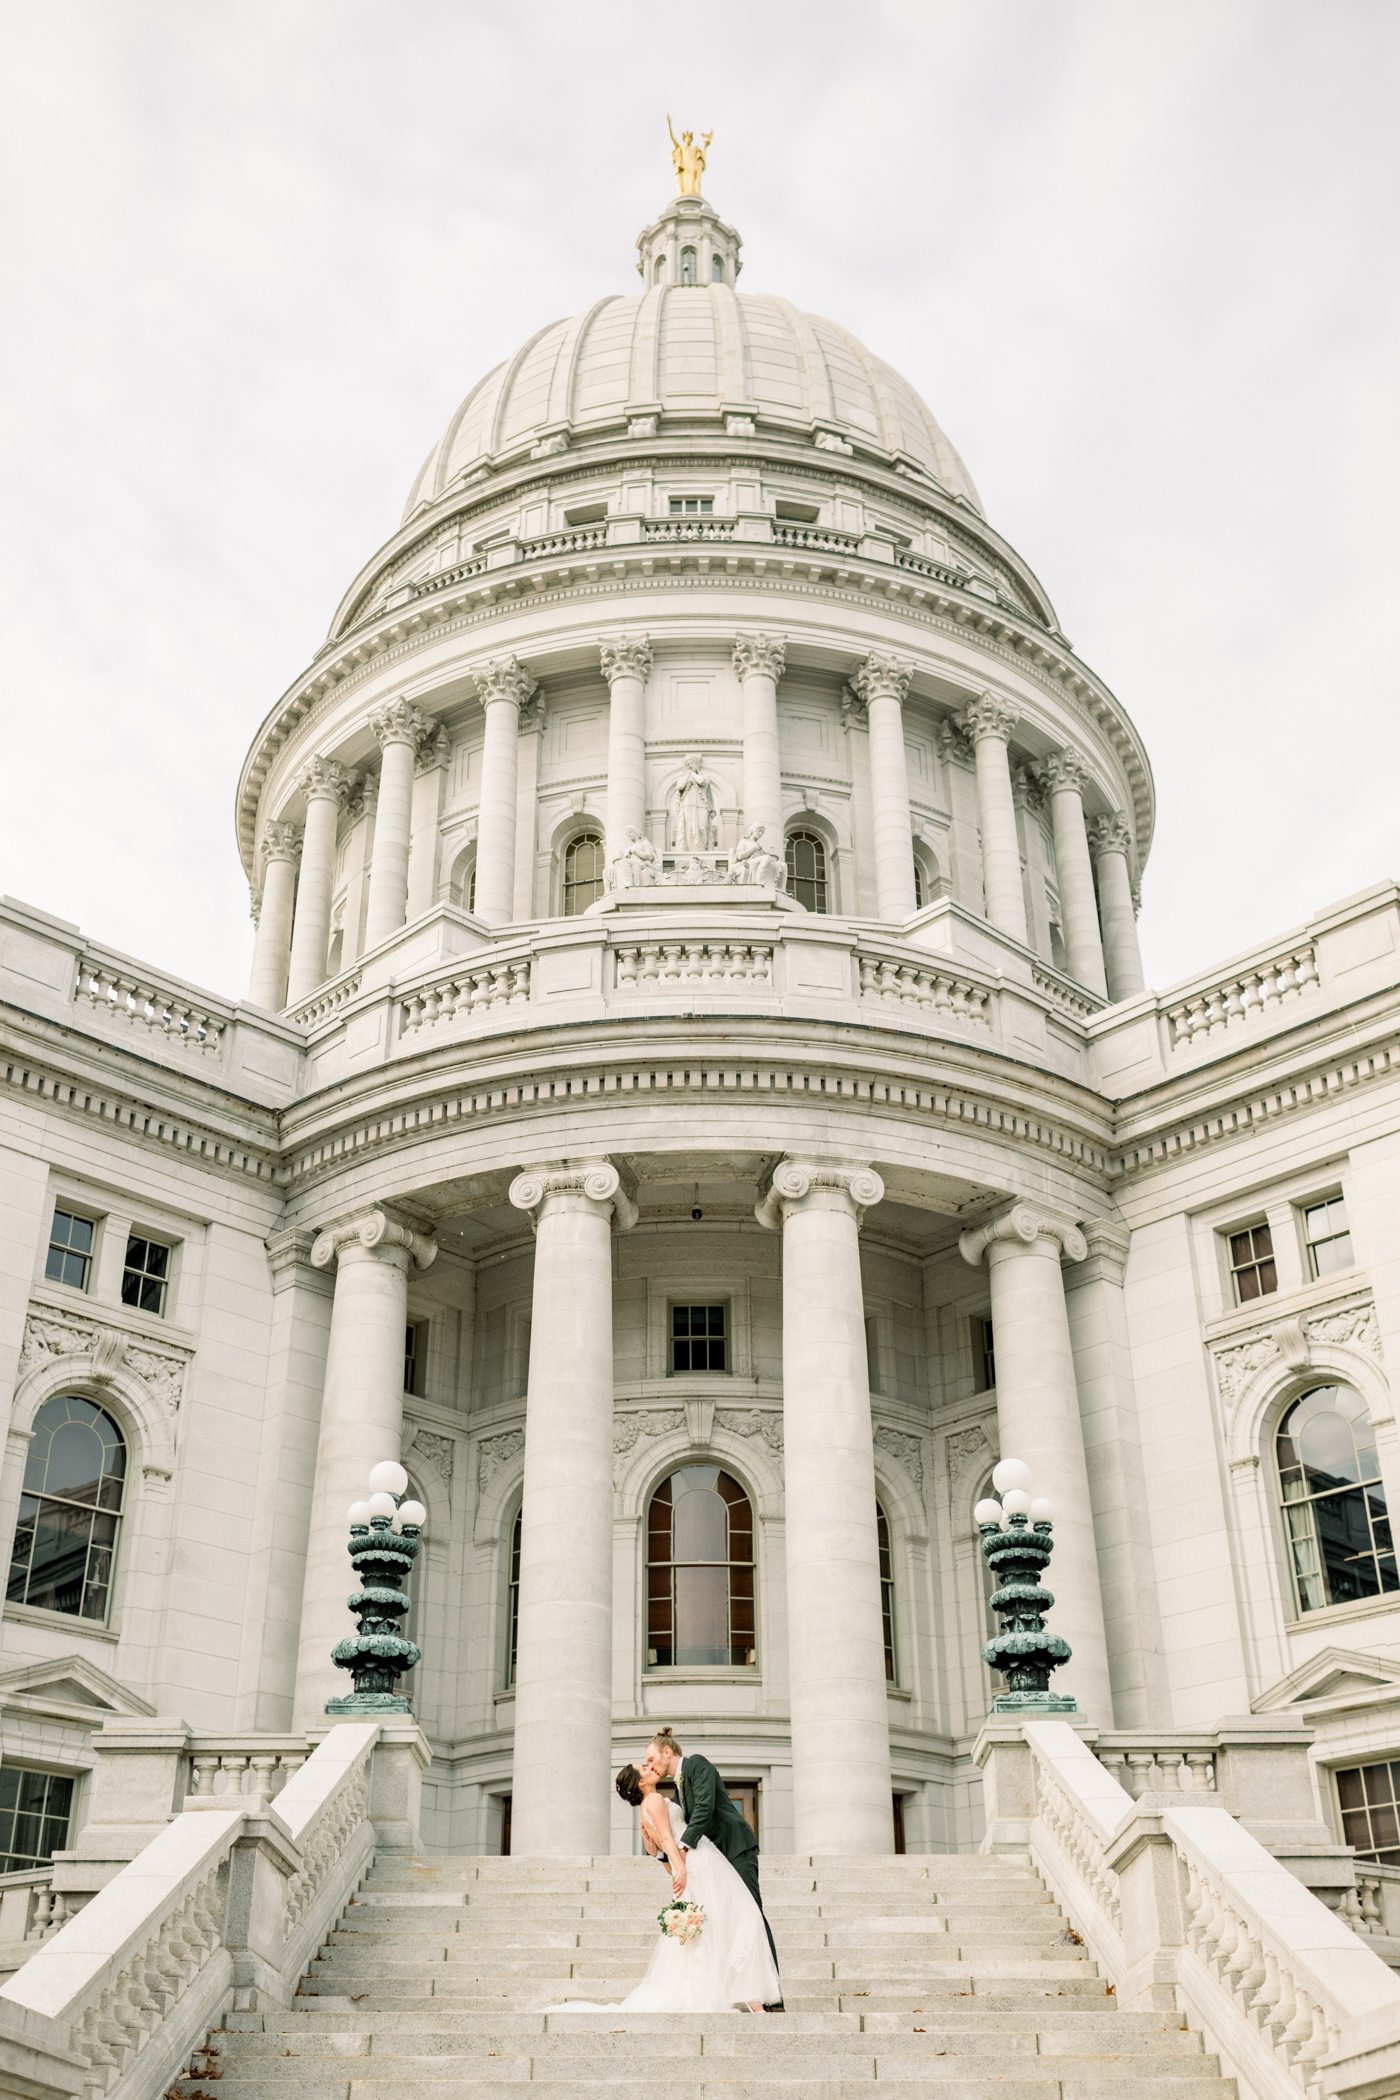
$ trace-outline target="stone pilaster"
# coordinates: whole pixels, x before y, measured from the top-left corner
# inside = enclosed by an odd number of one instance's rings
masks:
[[[853,675],[850,685],[867,710],[878,916],[901,924],[915,912],[912,832],[902,710],[911,680],[911,667],[889,656],[872,653]]]
[[[262,871],[262,891],[248,997],[250,1003],[276,1013],[286,1005],[297,867],[302,845],[296,827],[289,822],[273,820],[264,827],[260,843],[259,859]]]
[[[652,668],[652,651],[646,635],[624,636],[600,643],[600,666],[610,690],[606,818],[605,822],[606,858],[610,862],[625,852],[630,831],[646,832],[645,733],[645,687]]]
[[[515,657],[509,656],[488,663],[474,675],[477,692],[486,717],[479,810],[475,916],[489,925],[506,924],[511,918],[514,894],[520,710],[537,692],[537,683]]]
[[[989,692],[970,703],[957,722],[973,743],[982,841],[983,879],[988,922],[1025,946],[1029,939],[1009,757],[1010,736],[1018,718],[1014,707]]]

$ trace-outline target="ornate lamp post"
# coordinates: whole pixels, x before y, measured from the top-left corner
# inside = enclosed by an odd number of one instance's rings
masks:
[[[1031,1471],[1023,1462],[1008,1458],[997,1465],[991,1477],[1002,1500],[985,1499],[973,1511],[981,1533],[981,1550],[998,1583],[989,1601],[1002,1622],[1002,1630],[983,1645],[982,1658],[1005,1676],[1007,1688],[993,1699],[992,1712],[1008,1714],[1067,1713],[1077,1711],[1074,1698],[1050,1691],[1051,1672],[1070,1658],[1071,1650],[1064,1638],[1046,1631],[1044,1615],[1053,1605],[1055,1596],[1040,1583],[1053,1551],[1051,1506],[1047,1499],[1030,1497]]]
[[[373,1468],[368,1476],[369,1498],[352,1504],[348,1513],[350,1532],[348,1550],[360,1587],[347,1601],[358,1622],[357,1632],[340,1641],[331,1652],[334,1664],[350,1671],[353,1691],[326,1704],[328,1715],[410,1714],[410,1704],[397,1690],[399,1676],[417,1665],[421,1652],[398,1628],[411,1603],[402,1586],[416,1558],[427,1513],[421,1502],[404,1499],[409,1477],[397,1461],[386,1461]]]

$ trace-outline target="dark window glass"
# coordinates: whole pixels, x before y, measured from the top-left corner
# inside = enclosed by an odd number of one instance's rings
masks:
[[[54,1213],[45,1265],[46,1280],[84,1291],[88,1289],[95,1232],[94,1222],[57,1206]]]
[[[680,1468],[656,1489],[648,1509],[647,1660],[654,1665],[754,1664],[757,1659],[752,1509],[744,1490],[731,1476],[714,1466],[695,1465]]]
[[[787,892],[809,911],[824,914],[830,909],[826,843],[814,832],[796,831],[788,835],[786,846]]]
[[[75,1396],[56,1396],[39,1408],[27,1458],[7,1590],[9,1601],[99,1621],[107,1616],[126,1469],[126,1447],[112,1419],[92,1402]]]
[[[1277,1277],[1270,1228],[1267,1224],[1241,1230],[1228,1236],[1231,1280],[1236,1304],[1244,1304],[1277,1291]]]
[[[1359,1857],[1400,1867],[1400,1761],[1388,1761],[1337,1770],[1336,1779],[1344,1842],[1355,1847]]]
[[[1276,1457],[1299,1608],[1302,1613],[1398,1590],[1400,1583],[1371,1422],[1362,1398],[1349,1387],[1325,1386],[1304,1394],[1286,1411],[1276,1436]]]
[[[1337,1196],[1306,1207],[1303,1214],[1310,1275],[1315,1280],[1353,1265],[1352,1246],[1343,1197]]]
[[[712,280],[717,283],[725,282],[725,264],[723,258],[715,254],[712,258]]]
[[[996,1382],[993,1327],[991,1319],[986,1316],[974,1316],[972,1322],[972,1347],[974,1382],[974,1391],[994,1391]]]
[[[604,847],[601,835],[589,832],[573,840],[566,850],[564,861],[563,911],[566,916],[579,915],[602,896],[604,889]]]
[[[680,1305],[672,1307],[671,1368],[673,1372],[727,1371],[727,1309],[724,1304],[692,1306]]]
[[[423,1395],[426,1363],[428,1324],[421,1321],[407,1324],[405,1332],[404,1376],[404,1390],[407,1395],[418,1396]]]
[[[171,1253],[170,1246],[134,1234],[128,1237],[121,1289],[122,1303],[161,1317],[165,1311]]]
[[[55,1852],[67,1847],[74,1783],[71,1777],[54,1773],[22,1769],[8,1765],[0,1769],[0,1873],[31,1871],[47,1864]]]
[[[695,248],[688,246],[682,249],[680,259],[680,283],[684,286],[693,286],[697,281],[697,253]]]
[[[507,1601],[507,1654],[506,1683],[509,1687],[515,1683],[518,1647],[519,1596],[522,1522],[523,1510],[516,1513],[511,1533],[508,1572]]]
[[[895,1635],[895,1588],[889,1523],[883,1510],[877,1503],[876,1514],[886,1679],[891,1683],[897,1682]]]
[[[924,871],[916,856],[913,862],[913,879],[915,910],[922,910],[927,902],[926,887]]]
[[[713,515],[714,501],[713,496],[673,496],[668,499],[669,516],[674,517],[708,517]]]

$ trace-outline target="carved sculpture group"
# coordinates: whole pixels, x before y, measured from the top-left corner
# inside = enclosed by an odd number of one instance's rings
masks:
[[[768,886],[783,892],[788,875],[783,857],[766,843],[766,826],[760,822],[750,826],[727,857],[720,852],[720,817],[718,789],[700,753],[687,754],[684,767],[668,801],[667,852],[663,858],[651,839],[634,827],[628,830],[625,846],[607,864],[606,887],[614,892],[643,888],[718,885]]]

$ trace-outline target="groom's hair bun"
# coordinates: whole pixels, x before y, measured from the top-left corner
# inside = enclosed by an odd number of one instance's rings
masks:
[[[671,1727],[667,1726],[657,1730],[650,1741],[666,1750],[674,1751],[679,1755],[681,1747],[675,1736]]]
[[[621,1768],[616,1777],[615,1784],[617,1793],[630,1806],[638,1806],[643,1798],[638,1769],[634,1764],[628,1763]]]

